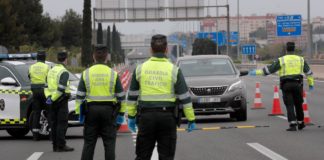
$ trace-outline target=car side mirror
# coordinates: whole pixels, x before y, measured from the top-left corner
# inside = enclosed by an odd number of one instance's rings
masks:
[[[5,77],[7,78],[3,78],[0,82],[2,85],[9,86],[18,86],[18,84],[15,79],[14,79],[11,77]]]
[[[249,71],[245,71],[247,70],[243,71],[244,70],[241,71],[240,72],[240,76],[244,76],[248,75]]]

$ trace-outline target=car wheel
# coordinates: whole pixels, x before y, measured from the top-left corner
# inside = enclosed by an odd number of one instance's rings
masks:
[[[242,100],[241,103],[241,108],[235,112],[234,113],[230,113],[230,118],[234,118],[238,121],[246,121],[247,119],[247,105],[246,100]]]
[[[7,129],[8,134],[9,134],[14,137],[17,138],[23,138],[27,133],[28,135],[29,129],[30,128],[9,128],[11,129]]]

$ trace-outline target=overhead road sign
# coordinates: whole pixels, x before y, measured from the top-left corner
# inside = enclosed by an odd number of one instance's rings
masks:
[[[99,22],[111,21],[114,22],[121,22],[126,21],[126,10],[125,1],[119,0],[96,0],[95,6],[96,6],[93,10],[94,21]]]
[[[204,0],[169,0],[169,6],[168,11],[169,11],[168,15],[168,19],[171,21],[180,20],[201,19],[205,17],[206,17],[204,12],[205,8],[204,4]]]
[[[242,52],[241,50],[242,54],[247,55],[252,55],[256,54],[256,45],[254,44],[245,44],[241,46]]]
[[[164,21],[164,20],[166,17],[165,8],[164,10],[165,3],[164,5],[164,0],[127,0],[127,8],[128,6],[127,15],[127,20],[131,22],[135,22],[154,21]]]
[[[302,31],[302,16],[300,15],[285,15],[283,16],[278,16],[276,17],[277,25],[277,36],[281,37],[282,36],[300,36]]]
[[[216,43],[220,46],[222,46],[226,45],[227,41],[227,32],[199,32],[198,34],[197,32],[196,38],[202,39],[205,38],[211,39],[212,41]],[[239,39],[238,32],[231,32],[230,36],[230,40],[229,42],[230,46],[237,46]]]

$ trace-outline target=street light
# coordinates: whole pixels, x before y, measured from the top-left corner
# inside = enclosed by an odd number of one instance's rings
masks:
[[[307,56],[307,58],[310,60],[312,57],[312,26],[310,22],[310,0],[308,0],[307,3],[308,3],[307,6],[308,14],[307,12],[308,19],[307,21],[308,25],[307,23],[308,29],[308,38],[307,53],[308,51]]]
[[[237,29],[238,35],[237,50],[237,59],[239,59],[240,53],[240,26],[239,21],[240,23],[239,19],[240,21],[239,8],[239,0],[237,0]]]

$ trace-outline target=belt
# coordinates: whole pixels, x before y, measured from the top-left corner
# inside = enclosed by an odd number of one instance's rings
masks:
[[[174,107],[153,107],[155,108],[151,107],[153,108],[141,108],[141,111],[144,112],[173,112],[174,111]]]
[[[115,106],[115,103],[113,102],[88,102],[87,104],[88,106],[95,105],[104,105]]]

